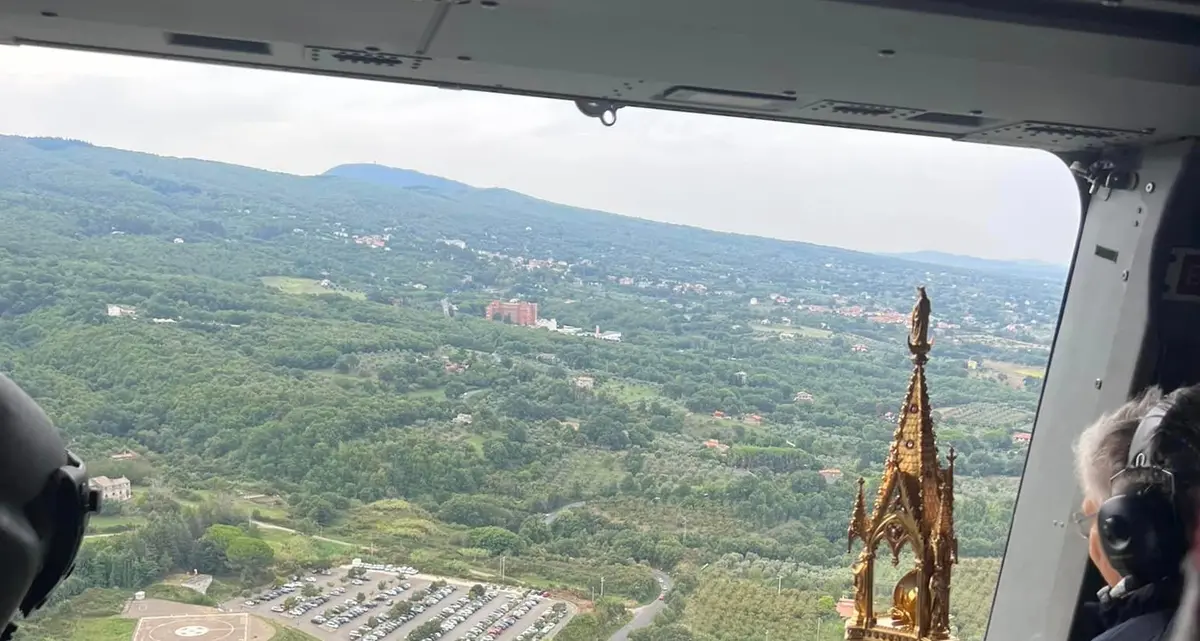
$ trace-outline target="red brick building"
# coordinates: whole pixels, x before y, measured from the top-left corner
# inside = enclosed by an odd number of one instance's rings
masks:
[[[520,301],[516,302],[505,302],[494,300],[487,307],[485,316],[489,320],[500,318],[507,318],[514,324],[524,326],[532,326],[536,324],[538,319],[537,303]]]

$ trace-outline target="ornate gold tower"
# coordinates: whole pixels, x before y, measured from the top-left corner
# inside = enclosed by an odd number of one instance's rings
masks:
[[[939,465],[924,369],[932,344],[929,338],[930,302],[923,287],[918,288],[919,297],[911,315],[911,331],[908,341],[914,368],[872,513],[867,515],[863,481],[861,477],[848,530],[850,550],[858,539],[864,545],[853,567],[855,612],[846,623],[846,639],[889,641],[943,641],[950,639],[949,614],[951,566],[957,562],[957,543],[953,520],[953,472],[955,453],[951,447],[946,470]],[[876,553],[881,543],[885,543],[896,566],[906,545],[913,551],[914,567],[904,574],[892,592],[892,606],[886,613],[874,611],[874,575]]]

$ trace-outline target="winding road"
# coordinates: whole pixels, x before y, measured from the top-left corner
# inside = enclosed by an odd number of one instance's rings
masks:
[[[610,637],[609,641],[627,641],[630,633],[634,631],[651,625],[658,613],[666,607],[665,602],[656,599],[652,603],[633,610],[633,619]],[[655,577],[661,581],[662,592],[669,591],[673,584],[671,578],[665,573],[658,570],[653,570]]]

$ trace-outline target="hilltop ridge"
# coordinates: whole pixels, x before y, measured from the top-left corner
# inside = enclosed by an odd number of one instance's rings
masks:
[[[505,206],[523,209],[546,207],[557,209],[556,213],[569,213],[587,212],[629,219],[625,215],[592,210],[546,200],[504,188],[480,188],[447,178],[427,174],[413,170],[377,164],[342,164],[328,170],[321,175],[389,187],[420,190],[429,193],[481,199],[495,206]],[[909,252],[861,252],[945,267],[998,272],[1041,279],[1064,280],[1067,267],[1039,261],[986,259],[967,255],[928,250]],[[715,233],[754,238],[770,238],[746,234],[713,231]],[[690,228],[690,225],[646,221],[666,226]],[[780,241],[808,245],[801,241]],[[846,248],[845,251],[861,251]]]
[[[1064,265],[1032,260],[1005,260],[987,259],[961,254],[933,251],[915,251],[917,252],[887,253],[882,255],[934,265],[985,271],[1001,272],[1019,276],[1064,281],[1069,267]]]
[[[426,189],[436,191],[451,192],[475,189],[473,186],[460,182],[407,169],[397,168],[371,163],[340,164],[320,174],[322,175],[405,189]]]

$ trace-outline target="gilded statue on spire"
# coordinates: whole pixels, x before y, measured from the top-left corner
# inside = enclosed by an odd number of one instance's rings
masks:
[[[929,335],[931,305],[924,287],[920,287],[911,318],[911,330],[907,340],[914,366],[873,509],[867,516],[864,480],[860,478],[848,532],[851,551],[856,540],[864,544],[852,568],[855,612],[846,623],[846,639],[877,640],[947,641],[951,639],[949,616],[951,568],[957,561],[957,543],[953,520],[953,476],[955,455],[952,447],[944,470],[939,462],[924,368],[932,345]],[[892,590],[892,606],[885,612],[875,613],[874,577],[878,546],[885,542],[895,565],[905,547],[912,551],[915,562]]]
[[[931,305],[926,293],[925,287],[921,286],[917,288],[918,294],[918,300],[913,309],[910,320],[911,329],[908,344],[910,351],[917,356],[927,356],[932,346],[928,336]]]

